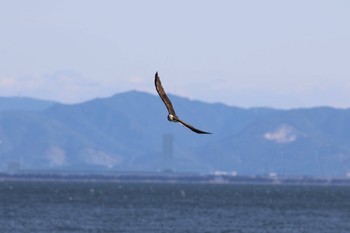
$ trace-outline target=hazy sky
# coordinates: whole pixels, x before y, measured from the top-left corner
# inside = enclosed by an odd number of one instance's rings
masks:
[[[114,1],[62,0],[58,1],[36,0],[0,0],[0,96],[27,96],[70,103],[79,102],[97,97],[103,97],[130,90],[140,90],[155,94],[153,79],[154,73],[158,70],[166,91],[174,94],[208,102],[219,102],[242,107],[264,106],[282,108],[321,106],[350,107],[350,0],[289,0],[203,1],[152,1]]]

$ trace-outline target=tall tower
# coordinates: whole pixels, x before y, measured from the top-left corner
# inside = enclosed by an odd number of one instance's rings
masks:
[[[173,147],[173,135],[171,134],[164,134],[163,137],[163,165],[162,167],[163,171],[172,171],[172,165]]]

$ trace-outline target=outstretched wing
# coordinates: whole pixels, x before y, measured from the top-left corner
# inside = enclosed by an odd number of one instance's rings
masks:
[[[164,103],[170,115],[176,116],[174,109],[170,100],[167,96],[162,86],[160,79],[158,75],[158,72],[156,72],[155,77],[155,86],[158,93],[160,97]]]
[[[188,128],[194,132],[198,133],[199,134],[211,134],[213,133],[203,131],[195,128],[192,126],[183,121],[178,118],[177,117],[177,121]]]

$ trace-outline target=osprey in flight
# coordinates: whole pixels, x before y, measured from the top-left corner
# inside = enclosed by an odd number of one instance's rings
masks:
[[[164,103],[169,113],[167,117],[169,121],[174,122],[178,122],[185,126],[191,130],[199,134],[211,134],[211,133],[199,130],[179,119],[175,112],[171,102],[167,96],[162,86],[160,79],[158,75],[158,72],[156,72],[155,77],[155,86],[158,93],[160,97]]]

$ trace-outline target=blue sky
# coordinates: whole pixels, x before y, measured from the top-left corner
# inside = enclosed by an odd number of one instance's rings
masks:
[[[245,107],[263,106],[281,108],[309,107],[316,106],[350,107],[350,1],[346,0],[300,0],[282,1],[278,0],[216,1],[109,1],[65,0],[55,1],[37,0],[25,1],[16,0],[10,1],[0,0],[0,96],[27,96],[70,103],[80,102],[98,97],[106,97],[117,93],[135,89],[155,94],[153,82],[154,74],[158,70],[164,86],[169,93],[208,102],[220,102],[230,105]]]

